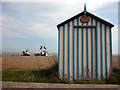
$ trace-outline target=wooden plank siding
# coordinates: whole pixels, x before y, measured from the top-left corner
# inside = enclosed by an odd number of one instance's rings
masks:
[[[72,20],[59,27],[60,33],[59,48],[60,46],[59,59],[59,78],[62,79],[73,81],[74,80],[98,79],[100,80],[102,79],[109,78],[111,75],[111,53],[110,44],[111,46],[110,37],[111,27],[90,16],[88,16],[90,20],[88,23],[83,23],[79,20],[82,16],[81,15]],[[84,27],[87,25],[92,26],[96,26],[94,27]],[[73,27],[75,26],[79,26],[79,27]],[[83,27],[80,27],[80,26],[84,26]],[[82,31],[83,29],[83,33]],[[64,57],[64,61],[63,59]],[[107,68],[107,72],[106,70]],[[83,78],[82,76],[83,74]]]

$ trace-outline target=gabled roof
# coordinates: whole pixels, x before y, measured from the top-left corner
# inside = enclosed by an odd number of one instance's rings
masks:
[[[96,16],[88,12],[86,12],[86,15],[90,16],[95,19],[111,27],[115,26],[114,25]],[[76,15],[65,21],[57,25],[57,27],[59,27],[67,23],[68,23],[68,22],[73,20],[79,16],[80,16],[84,15],[84,11]]]

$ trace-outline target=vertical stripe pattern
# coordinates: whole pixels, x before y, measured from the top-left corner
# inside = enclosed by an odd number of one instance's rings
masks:
[[[84,46],[84,39],[83,41],[84,37],[83,39],[84,35],[83,28],[82,29],[82,77],[83,79],[84,71],[84,67],[83,69],[84,65],[83,62],[84,64],[84,48],[83,50]],[[83,26],[83,23],[82,24]]]
[[[91,75],[93,79],[93,28],[91,28]],[[91,25],[93,25],[93,18],[91,18]]]
[[[101,79],[103,79],[103,56],[102,52],[103,54],[102,42],[102,23],[100,23],[100,34],[101,40],[100,38],[101,42]]]
[[[60,27],[58,30],[58,78],[60,78]]]
[[[107,36],[106,31],[106,24],[105,27],[105,66],[106,78],[107,80],[107,37],[106,34]]]
[[[74,19],[73,21],[73,81],[74,79]]]
[[[65,24],[63,27],[63,78],[64,80],[65,72]]]
[[[97,27],[97,19],[96,21],[96,34],[95,32],[96,36],[96,78],[98,78],[98,43],[97,45],[98,41],[98,38],[97,33],[98,35],[97,30],[98,32]]]
[[[77,28],[77,78],[79,78],[79,28]],[[79,18],[77,18],[77,25],[79,25]]]
[[[112,53],[112,40],[111,27],[110,27],[103,23],[99,21],[98,21],[92,17],[88,16],[90,19],[91,20],[87,23],[82,23],[79,19],[83,16],[80,16],[70,21],[59,27],[58,28],[58,77],[63,80],[68,80],[72,81],[82,79],[102,79],[100,80],[107,78],[105,79],[109,78],[110,74],[112,75]],[[89,26],[91,27],[88,27]]]
[[[72,25],[73,22],[71,20],[70,25],[70,31],[69,29],[70,33],[70,63],[69,61],[70,65],[70,81],[74,80],[73,79],[73,25],[72,27],[73,23]]]
[[[113,70],[112,66],[113,68],[112,63],[112,35],[111,31],[112,33],[111,29],[111,27],[109,33],[110,31],[110,54],[111,58],[110,56],[111,69],[111,76],[113,73],[113,71],[112,68]]]
[[[70,81],[70,72],[69,74],[70,70],[70,62],[69,64],[70,60],[69,57],[70,59],[70,53],[69,52],[70,48],[69,45],[70,47],[69,43],[70,45],[69,40],[70,40],[69,37],[70,39],[69,35],[70,31],[69,30],[69,22],[68,25],[68,78]]]
[[[86,28],[86,53],[87,59],[86,57],[87,64],[86,62],[87,66],[86,70],[87,72],[87,79],[88,77],[88,28]],[[88,23],[87,24],[88,26]]]

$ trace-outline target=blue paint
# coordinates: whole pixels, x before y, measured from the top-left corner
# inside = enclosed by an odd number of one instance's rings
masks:
[[[96,28],[96,26],[94,25],[76,25],[73,27],[78,28]]]
[[[106,77],[107,80],[107,40],[106,33],[107,35],[106,30],[106,24],[105,26],[105,65]]]
[[[100,23],[100,34],[101,40],[100,38],[101,42],[101,79],[103,79],[103,53],[102,40],[102,23]]]
[[[86,28],[86,54],[87,58],[86,59],[87,63],[86,61],[87,66],[86,70],[87,68],[87,79],[88,77],[88,28]],[[88,23],[87,24],[88,26]]]
[[[64,80],[65,70],[65,25],[63,25],[63,78]]]
[[[84,12],[85,16],[87,11],[86,10],[86,3],[84,6]]]
[[[79,78],[79,28],[77,28],[77,78]],[[77,25],[79,25],[79,18],[77,16]]]
[[[73,21],[73,81],[74,79],[74,19]]]
[[[84,67],[83,69],[84,65],[84,39],[83,41],[84,37],[83,27],[82,30],[82,79],[84,76]],[[83,26],[83,23],[82,24]]]
[[[60,78],[60,26],[58,29],[58,78]]]
[[[112,35],[111,31],[112,32],[110,27],[110,52],[111,60],[110,58],[111,68],[111,76],[113,74],[113,70],[112,63]]]
[[[93,78],[93,28],[91,28],[91,75]],[[91,25],[93,25],[93,18],[91,18]]]
[[[69,37],[70,39],[69,32],[70,32],[69,29],[69,22],[68,25],[68,78],[70,81],[70,72],[69,74],[70,70],[70,61],[69,63],[70,59],[69,56],[70,58],[69,48],[70,50],[69,43],[70,45],[69,40],[70,40]]]
[[[98,80],[98,48],[97,41],[98,41],[97,38],[98,40],[97,35],[97,31],[98,33],[97,28],[97,19],[96,22],[96,77]]]

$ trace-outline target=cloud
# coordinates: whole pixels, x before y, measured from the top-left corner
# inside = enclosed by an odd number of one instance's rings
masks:
[[[38,1],[34,2],[30,3],[30,2],[19,3],[17,2],[11,3],[6,1],[6,3],[3,2],[3,17],[2,15],[3,27],[4,32],[3,36],[12,37],[26,38],[32,36],[44,37],[49,38],[56,38],[57,36],[57,30],[56,25],[61,22],[83,11],[84,6],[83,6],[85,2],[86,2],[88,11],[96,12],[94,10],[103,6],[107,4],[109,3],[107,2],[118,1],[116,0],[111,0],[103,1],[105,0],[100,1],[92,0],[94,1],[89,1],[85,0],[85,1],[71,0],[69,2],[62,0],[61,2],[57,1],[51,2],[53,1],[43,2],[42,1],[38,3],[36,2]],[[102,18],[108,21],[109,21],[109,18]],[[94,14],[97,15],[99,18],[99,16],[102,17],[97,13]]]
[[[56,38],[57,34],[57,29],[56,27],[57,21],[61,21],[59,20],[60,14],[62,18],[63,16],[62,12],[56,14],[56,11],[59,11],[59,7],[58,9],[57,5],[49,5],[49,3],[31,3],[5,3],[3,6],[3,14],[2,18],[3,22],[3,36],[8,37],[13,37],[24,38],[33,36],[49,38]],[[17,8],[14,8],[15,7]]]
[[[119,0],[108,0],[104,1],[104,0],[99,1],[93,0],[91,1],[87,0],[83,1],[83,0],[78,1],[78,0],[63,1],[65,0],[57,1],[50,1],[52,0],[46,1],[47,0],[43,1],[43,0],[39,2],[40,1],[32,2],[33,3],[29,2],[20,1],[23,3],[18,2],[14,0],[15,1],[14,3],[10,2],[7,1],[9,0],[5,0],[3,3],[3,18],[2,16],[3,24],[3,28],[6,36],[10,36],[6,34],[10,34],[6,32],[11,32],[11,37],[12,35],[13,37],[12,33],[14,32],[18,34],[14,34],[19,37],[20,37],[22,33],[23,37],[29,37],[30,35],[34,36],[38,36],[50,38],[54,38],[58,35],[56,35],[57,31],[56,25],[61,22],[83,11],[84,5],[84,4],[86,1],[88,11],[93,12],[98,8],[105,6],[108,2],[112,2],[117,1]],[[95,15],[102,17],[99,14],[95,13]],[[103,19],[108,20],[110,19],[108,17],[107,19],[103,17]],[[5,2],[7,3],[4,3]],[[33,34],[34,32],[34,35]]]
[[[26,38],[27,36],[20,32],[19,27],[21,26],[18,21],[11,17],[6,15],[2,15],[4,16],[0,17],[2,20],[2,36],[5,37],[18,38]]]
[[[56,31],[57,33],[56,27],[55,25],[51,26],[51,24],[44,22],[39,22],[39,23],[32,21],[34,22],[29,22],[27,23],[20,20],[18,19],[17,21],[16,19],[6,15],[5,15],[1,17],[3,22],[2,26],[3,32],[3,37],[19,38],[28,38],[32,36],[35,37],[33,36],[48,38],[56,38],[56,33],[57,35]]]
[[[34,23],[29,27],[27,27],[27,32],[32,35],[33,34],[37,36],[48,38],[56,38],[56,34],[58,33],[56,33],[57,31],[55,26],[50,27],[52,26],[46,23]]]
[[[110,20],[110,18],[102,16],[98,13],[97,14],[97,9],[99,13],[100,12],[99,9],[100,8],[105,6],[109,4],[109,2],[116,2],[119,0],[103,0],[99,1],[93,0],[92,1],[88,0],[53,0],[40,0],[42,1],[34,0],[29,0],[30,2],[27,2],[28,0],[20,1],[18,1],[14,0],[12,3],[12,0],[4,0],[2,6],[3,14],[0,18],[3,22],[2,21],[3,29],[3,39],[4,37],[17,38],[22,38],[23,41],[24,37],[26,40],[32,37],[36,38],[36,37],[40,38],[42,37],[44,42],[46,40],[43,39],[51,40],[56,40],[53,42],[54,46],[56,45],[57,33],[57,29],[56,25],[83,11],[84,7],[84,3],[86,2],[87,6],[87,11],[88,11],[96,15],[97,16],[103,17],[103,19],[108,20]],[[113,40],[116,44],[117,43],[116,41],[118,40],[116,36],[117,33],[116,28],[117,30],[117,26],[116,26],[112,29],[114,29],[113,36]],[[115,12],[115,13],[117,12],[112,9],[111,8],[110,12]],[[52,46],[51,44],[51,48],[54,48]],[[105,12],[104,10],[103,10],[102,8],[103,12]],[[109,11],[105,11],[107,12]],[[50,44],[49,45],[50,47]]]
[[[2,2],[20,2],[18,3],[22,2],[27,3],[25,2],[30,3],[28,2],[36,3],[34,2],[41,3],[51,3],[52,5],[56,5],[61,4],[67,7],[66,8],[70,7],[68,8],[70,9],[75,9],[75,11],[77,6],[78,8],[76,9],[80,10],[81,9],[79,8],[84,6],[84,3],[86,3],[89,10],[96,10],[96,9],[101,7],[107,4],[109,3],[107,2],[117,2],[120,0],[99,0],[101,1],[95,0],[19,0],[21,1],[17,0],[2,0]]]
[[[3,32],[5,37],[16,38],[27,38],[27,36],[22,34],[23,33],[19,33],[11,31],[6,31],[8,32]]]

